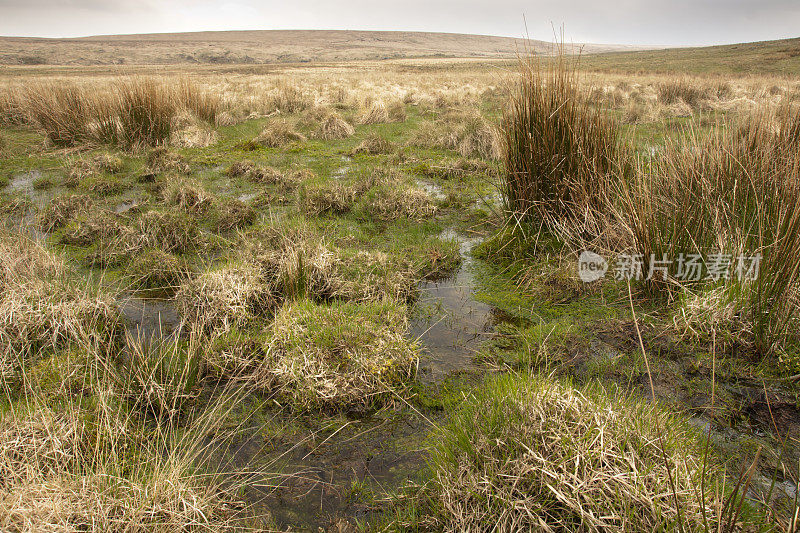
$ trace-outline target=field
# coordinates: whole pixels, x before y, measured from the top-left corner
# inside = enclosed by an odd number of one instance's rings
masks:
[[[796,252],[800,252],[799,82],[780,69],[753,74],[701,67],[693,74],[660,73],[661,66],[613,55],[582,58],[580,71],[568,57],[533,60],[434,57],[279,65],[15,66],[0,71],[0,357],[0,531],[358,531],[573,530],[592,531],[792,531],[797,521],[800,432]],[[697,252],[763,257],[760,276],[683,283],[678,277],[580,280],[577,266],[582,250],[599,252],[612,264],[633,253],[649,258]]]

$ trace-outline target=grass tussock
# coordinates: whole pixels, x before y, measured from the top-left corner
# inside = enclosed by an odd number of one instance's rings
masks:
[[[88,196],[84,195],[65,195],[54,198],[37,216],[37,224],[40,230],[47,233],[52,232],[65,226],[72,218],[81,213],[86,213],[91,207],[93,203],[92,199]]]
[[[179,103],[187,110],[191,112],[194,116],[212,126],[216,125],[220,116],[225,110],[221,97],[213,92],[202,89],[187,79],[182,79],[176,91],[176,97]]]
[[[695,85],[690,81],[686,79],[673,79],[659,83],[656,87],[656,93],[658,101],[665,105],[672,105],[678,103],[684,103],[692,109],[696,109],[700,107],[701,102],[710,94],[702,88]],[[727,91],[725,86],[722,86],[717,94],[724,96]]]
[[[267,108],[273,111],[290,114],[301,112],[313,106],[314,102],[313,98],[296,85],[285,83],[280,83],[267,98]]]
[[[99,240],[104,241],[109,241],[119,236],[122,231],[123,224],[120,216],[107,210],[96,210],[92,209],[78,214],[67,223],[60,234],[60,242],[76,246],[88,246]]]
[[[500,158],[502,154],[502,140],[496,126],[492,124],[477,112],[464,112],[453,111],[444,114],[434,122],[424,122],[411,139],[412,144],[424,147],[437,147],[455,151],[464,157],[477,157],[489,160],[495,160]]]
[[[683,422],[646,402],[607,393],[596,384],[580,390],[535,376],[506,376],[490,380],[486,386],[475,390],[456,411],[450,423],[435,435],[432,464],[436,475],[436,499],[441,509],[440,524],[446,531],[518,530],[642,531],[671,530],[680,519],[683,530],[702,530],[709,523],[715,523],[716,469],[704,463],[702,446]],[[702,476],[705,475],[705,502],[699,501]]]
[[[384,103],[380,101],[374,101],[364,110],[359,118],[359,123],[365,125],[385,123],[389,121],[389,115]]]
[[[617,124],[580,93],[578,86],[578,74],[572,60],[561,54],[556,60],[544,63],[533,57],[521,60],[519,77],[503,120],[502,132],[504,151],[504,191],[510,208],[521,217],[530,221],[583,221],[589,212],[606,210],[605,203],[620,154],[619,133]]]
[[[172,207],[176,207],[184,212],[192,214],[203,214],[207,212],[215,202],[214,198],[197,183],[186,179],[170,179],[162,192],[162,197],[165,204]]]
[[[351,185],[338,182],[327,184],[306,186],[301,190],[300,197],[300,202],[301,208],[307,215],[317,216],[325,213],[339,215],[349,212],[353,207],[360,194],[364,192],[363,186],[355,185]]]
[[[620,217],[625,221],[637,252],[647,257],[678,257],[682,254],[700,254],[706,259],[703,267],[707,269],[714,253],[722,258],[725,278],[684,281],[656,276],[645,285],[653,292],[675,296],[676,288],[694,293],[723,285],[727,296],[720,300],[719,313],[721,317],[732,304],[744,322],[731,327],[747,326],[749,342],[761,354],[779,354],[795,336],[796,294],[800,274],[792,258],[800,251],[800,211],[797,207],[800,188],[800,151],[794,137],[798,114],[786,114],[778,118],[778,129],[771,117],[760,115],[707,136],[691,135],[684,141],[668,144],[662,157],[637,173],[638,178],[623,188]],[[757,280],[747,280],[740,270],[739,257],[762,254]]]
[[[261,133],[253,141],[258,145],[271,148],[279,148],[292,143],[300,143],[305,141],[306,137],[292,128],[286,121],[273,121],[262,129]]]
[[[315,406],[373,405],[389,398],[412,374],[415,362],[418,356],[416,347],[404,337],[406,318],[404,307],[393,303],[335,303],[324,305],[302,300],[283,306],[275,317],[265,362],[258,373],[266,386],[282,390],[293,403]]]
[[[147,211],[135,219],[122,233],[118,245],[122,247],[130,254],[146,248],[157,249],[171,253],[183,253],[201,248],[204,242],[196,222],[184,213],[173,211]]]
[[[100,173],[118,174],[122,172],[124,168],[124,161],[118,156],[110,154],[100,154],[91,159],[79,158],[70,159],[67,163],[67,174],[63,183],[69,187],[76,187],[88,179],[96,176]]]
[[[321,122],[317,133],[317,137],[326,140],[344,139],[352,136],[355,132],[354,128],[338,114],[334,112],[335,113],[329,113]]]
[[[373,155],[386,154],[391,153],[394,149],[394,145],[386,138],[376,134],[372,134],[354,148],[352,150],[350,156],[360,154]]]
[[[116,119],[118,127],[118,138],[122,145],[127,147],[164,145],[169,141],[172,130],[172,123],[178,112],[178,109],[170,90],[160,83],[150,79],[136,79],[120,83],[117,87],[117,100]]]
[[[156,147],[149,151],[147,158],[147,166],[151,173],[155,174],[169,171],[184,174],[189,174],[191,170],[189,163],[180,155],[175,153],[164,147]]]
[[[0,416],[0,527],[5,531],[28,533],[40,531],[132,532],[193,530],[229,532],[252,530],[258,523],[241,510],[243,504],[232,496],[238,489],[237,483],[224,485],[221,477],[210,468],[206,458],[208,445],[201,444],[204,436],[222,431],[222,422],[230,412],[230,401],[224,399],[213,402],[205,414],[191,413],[179,429],[174,416],[154,431],[144,418],[133,415],[114,393],[115,386],[131,392],[136,389],[134,380],[122,380],[115,368],[103,367],[95,381],[84,379],[83,388],[92,387],[97,394],[93,403],[71,397],[59,409],[49,406],[38,388],[29,398],[15,403]],[[146,372],[143,365],[137,365],[145,393],[137,401],[168,389],[155,387],[158,371]],[[189,382],[184,370],[174,367],[163,375]],[[164,367],[168,358],[164,356],[160,362]]]
[[[379,185],[366,193],[362,201],[363,211],[376,220],[389,221],[405,218],[416,220],[423,220],[434,216],[437,211],[437,206],[426,191],[413,187],[397,185]]]
[[[263,279],[260,272],[251,264],[245,264],[233,265],[203,273],[190,282],[183,285],[176,298],[182,316],[191,323],[199,324],[203,328],[213,330],[219,333],[226,332],[234,328],[244,328],[250,325],[256,318],[264,315],[276,307],[277,299],[272,286]]]
[[[126,266],[125,272],[129,287],[134,290],[155,294],[173,294],[181,287],[184,282],[192,277],[193,271],[184,259],[171,253],[156,249],[149,248],[139,251],[132,256]]]

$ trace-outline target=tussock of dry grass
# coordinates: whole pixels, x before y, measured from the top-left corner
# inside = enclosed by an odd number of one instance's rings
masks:
[[[148,211],[140,216],[131,224],[123,229],[118,245],[126,250],[129,254],[145,248],[152,248],[172,253],[180,253],[201,248],[204,242],[196,223],[183,213],[171,211]]]
[[[374,101],[364,110],[359,118],[359,123],[367,125],[374,124],[385,123],[389,121],[389,115],[384,103],[380,101]]]
[[[383,185],[371,190],[364,198],[363,208],[371,217],[385,221],[389,221],[404,217],[416,220],[421,220],[432,217],[437,212],[437,207],[427,192],[418,188],[398,185]]]
[[[312,406],[333,406],[374,404],[391,397],[393,392],[412,376],[415,361],[418,357],[416,347],[405,338],[406,316],[404,307],[393,303],[336,303],[321,305],[306,301],[298,301],[283,306],[275,317],[265,360],[258,372],[258,377],[264,387],[280,389],[294,403]]]
[[[240,229],[253,223],[258,218],[258,213],[255,208],[237,199],[224,198],[216,200],[212,217],[212,221],[215,231],[222,233]]]
[[[701,475],[704,470],[702,447],[685,425],[655,406],[640,401],[608,394],[597,385],[580,390],[539,377],[508,376],[490,381],[488,385],[475,391],[454,414],[453,421],[435,436],[433,451],[441,526],[447,531],[499,530],[504,531],[650,531],[673,528],[680,512],[684,530],[704,530],[704,516],[714,525],[719,487],[714,486],[715,466],[706,466],[706,504],[699,503]]]
[[[233,328],[240,328],[248,326],[252,320],[275,308],[277,300],[272,287],[262,279],[260,274],[253,265],[243,263],[204,273],[182,287],[176,296],[181,315],[188,321],[219,332],[225,332]]]
[[[474,112],[463,113],[459,112],[452,112],[445,115],[435,122],[424,122],[411,139],[412,144],[424,147],[439,147],[456,151],[464,157],[480,157],[486,159],[500,159],[502,146],[498,130],[478,113]]]
[[[407,302],[412,300],[416,294],[417,284],[416,269],[410,264],[404,261],[395,259],[385,253],[361,250],[357,251],[339,251],[329,277],[330,297],[334,299],[352,301],[388,301]]]
[[[82,246],[87,246],[98,240],[103,240],[107,241],[116,237],[122,232],[122,223],[119,216],[112,212],[105,210],[97,210],[93,209],[77,215],[68,222],[61,233],[60,240],[67,244]]]
[[[221,97],[216,93],[202,89],[195,84],[188,80],[184,79],[180,83],[176,91],[176,98],[180,105],[192,113],[194,116],[212,126],[217,124],[224,107]]]
[[[355,185],[350,185],[337,182],[329,184],[308,186],[301,190],[300,201],[301,208],[306,214],[317,216],[324,213],[339,214],[343,214],[350,211],[359,195],[363,192],[363,188]]]
[[[163,201],[166,205],[176,207],[188,213],[197,214],[202,214],[207,212],[214,203],[214,199],[211,194],[206,191],[196,182],[185,179],[170,179],[162,192]]]
[[[355,133],[355,129],[337,113],[329,113],[322,121],[317,132],[317,136],[322,139],[328,140],[341,139],[349,137]]]
[[[389,105],[387,109],[388,118],[390,122],[405,122],[407,117],[406,109],[405,104],[403,101],[396,100]]]
[[[189,148],[206,147],[216,143],[218,139],[217,132],[208,124],[197,119],[192,115],[179,115],[173,124],[169,140],[170,145],[183,148]]]
[[[303,142],[306,140],[305,136],[293,129],[289,124],[284,121],[273,121],[262,129],[261,133],[254,139],[254,142],[265,147],[276,148],[282,147],[290,143]]]
[[[66,186],[73,187],[78,186],[82,182],[89,178],[93,177],[101,172],[107,172],[113,174],[120,173],[123,169],[124,164],[121,158],[117,156],[109,154],[101,154],[89,160],[82,158],[76,158],[68,161],[67,166],[67,175],[64,182]]]
[[[157,147],[148,152],[147,165],[151,172],[156,173],[171,171],[185,174],[189,174],[191,170],[190,166],[186,160],[181,156],[171,151],[165,147]]]
[[[186,280],[192,277],[193,271],[184,259],[168,252],[159,249],[147,248],[136,252],[130,259],[125,269],[128,286],[132,289],[169,294],[176,292]]]
[[[300,112],[312,106],[315,103],[313,97],[302,90],[298,86],[284,82],[278,85],[268,97],[267,102],[267,108],[271,111],[277,111],[290,114]]]
[[[381,136],[376,134],[372,134],[358,145],[351,151],[351,155],[361,154],[374,155],[391,153],[395,146],[388,140]]]
[[[89,196],[83,195],[68,195],[55,198],[37,215],[37,224],[40,229],[45,232],[51,232],[61,228],[67,224],[72,218],[81,213],[87,212],[91,207],[93,202]]]

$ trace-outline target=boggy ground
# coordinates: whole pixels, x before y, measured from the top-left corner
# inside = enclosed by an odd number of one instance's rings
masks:
[[[508,258],[498,184],[500,150],[495,129],[504,99],[494,70],[479,66],[373,66],[333,82],[312,69],[274,81],[236,76],[208,86],[227,96],[229,108],[212,123],[183,117],[168,147],[121,149],[106,145],[53,148],[36,126],[15,115],[4,124],[1,166],[4,270],[2,307],[3,453],[12,476],[0,488],[7,495],[29,488],[30,501],[5,500],[0,527],[31,532],[46,522],[77,529],[92,522],[76,510],[87,494],[103,494],[112,518],[138,520],[141,529],[201,523],[212,530],[259,527],[269,530],[447,529],[458,491],[432,490],[431,485],[447,483],[447,442],[471,418],[470,401],[491,403],[515,391],[572,398],[560,387],[587,387],[585,396],[600,405],[609,400],[590,389],[599,380],[614,398],[649,399],[649,382],[625,286],[611,281],[588,286],[576,280],[573,256],[559,249],[527,256],[523,267]],[[755,523],[786,522],[796,498],[799,416],[793,372],[776,361],[756,360],[678,328],[672,312],[636,295],[632,296],[660,406],[678,417],[667,425],[694,437],[711,432],[714,459],[727,468],[729,483],[758,456],[758,468],[747,488]],[[648,157],[686,124],[705,129],[716,115],[740,112],[758,99],[775,108],[795,88],[763,80],[630,80],[609,76],[591,93],[622,119],[637,151]],[[42,435],[71,436],[70,461],[55,469],[49,459],[65,452]],[[131,486],[102,485],[112,459],[122,465],[114,474]],[[145,490],[176,478],[183,492]],[[171,468],[147,466],[150,456],[172,457]],[[758,501],[772,504],[775,515],[759,516]],[[138,454],[129,451],[148,439],[155,444]],[[12,453],[19,442],[32,443],[25,453]],[[515,430],[505,421],[497,438]],[[440,85],[420,76],[433,70]],[[48,512],[30,510],[36,501]]]

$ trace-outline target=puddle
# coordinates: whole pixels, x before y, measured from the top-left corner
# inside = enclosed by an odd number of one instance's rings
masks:
[[[9,193],[24,193],[28,198],[33,198],[35,194],[33,183],[42,175],[40,171],[36,170],[14,176],[9,184],[5,188],[4,192]]]
[[[117,302],[120,311],[129,321],[128,331],[135,337],[145,339],[154,339],[169,336],[177,330],[181,323],[181,317],[172,303],[166,300],[152,299],[143,299],[131,297]]]
[[[114,212],[118,214],[124,214],[139,207],[139,203],[135,201],[124,201],[114,206]]]
[[[273,421],[278,423],[266,434],[256,431],[226,451],[229,459],[221,467],[222,471],[238,472],[247,471],[280,472],[279,477],[248,484],[246,499],[257,509],[267,510],[280,531],[336,531],[344,524],[367,520],[379,511],[369,499],[370,494],[379,495],[410,480],[424,464],[424,451],[421,447],[421,441],[430,429],[426,422],[413,415],[393,416],[389,418],[329,419],[315,417],[291,418],[284,412],[272,412]]]
[[[339,179],[344,177],[347,176],[348,172],[350,171],[350,167],[346,165],[338,168],[331,173],[331,177],[334,178]]]
[[[244,202],[249,202],[259,196],[259,192],[252,192],[250,193],[246,193],[242,194],[237,197],[239,201]]]
[[[470,254],[471,248],[479,242],[477,238],[465,239],[452,231],[447,231],[441,236],[446,239],[454,238],[460,242],[461,266],[455,275],[446,279],[435,281],[425,281],[420,284],[421,295],[417,306],[424,308],[434,307],[436,312],[413,317],[410,323],[410,336],[418,338],[427,353],[421,363],[421,367],[429,371],[422,375],[420,379],[434,381],[442,378],[452,372],[476,368],[473,362],[473,358],[481,343],[485,341],[495,320],[492,306],[476,301],[473,297],[474,277],[472,269],[473,260]]]
[[[418,187],[422,189],[426,192],[435,200],[443,200],[447,198],[443,191],[441,187],[433,183],[421,180],[417,180],[416,183]]]

